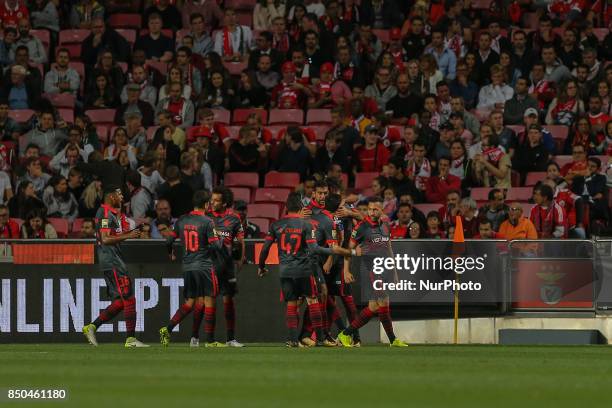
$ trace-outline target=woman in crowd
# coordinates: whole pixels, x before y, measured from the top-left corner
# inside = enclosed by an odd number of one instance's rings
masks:
[[[220,71],[213,71],[211,74],[211,80],[206,83],[202,93],[198,101],[198,108],[225,109],[232,110],[235,104],[235,92],[230,83],[224,79],[223,73]]]
[[[9,200],[8,205],[11,216],[22,219],[25,219],[27,214],[33,211],[41,211],[45,209],[45,204],[36,194],[33,183],[28,181],[25,181],[20,183],[17,189],[17,194],[15,195]]]
[[[153,139],[148,148],[148,150],[157,152],[160,160],[158,169],[161,174],[164,174],[167,166],[172,165],[178,166],[180,161],[180,149],[174,142],[172,138],[172,129],[168,126],[161,126],[156,131]]]
[[[97,211],[103,201],[103,196],[102,183],[98,180],[94,180],[85,188],[79,200],[79,216],[82,218],[91,218],[95,217]]]
[[[171,66],[168,71],[165,85],[159,88],[158,101],[161,101],[166,98],[169,94],[170,84],[177,82],[181,84],[182,88],[182,95],[186,100],[190,100],[192,93],[192,89],[190,85],[185,84],[183,79],[183,75],[181,69],[177,66]]]
[[[112,138],[112,144],[107,147],[104,152],[104,158],[107,160],[116,160],[121,152],[125,152],[127,156],[129,166],[133,169],[136,169],[138,161],[136,157],[136,149],[128,143],[128,137],[125,129],[120,127],[116,128]]]
[[[31,211],[26,216],[25,221],[22,225],[21,230],[21,237],[25,239],[57,239],[58,237],[56,230],[48,221],[44,211]]]
[[[78,215],[78,204],[73,194],[68,189],[67,179],[62,176],[53,176],[50,181],[43,194],[43,201],[47,209],[47,216],[59,218],[67,218],[73,221]]]
[[[285,6],[284,1],[278,0],[259,0],[255,6],[253,12],[253,29],[261,31],[270,30],[272,27],[272,21],[277,17],[285,17]]]
[[[96,76],[94,82],[88,90],[87,94],[85,97],[85,109],[116,109],[120,104],[119,96],[116,90],[110,82],[108,76],[100,71]]]
[[[545,122],[549,125],[564,125],[570,127],[574,125],[579,117],[584,114],[585,110],[584,103],[578,96],[578,87],[577,83],[573,78],[559,85],[558,96],[554,98],[549,106]]]
[[[235,97],[236,108],[265,108],[267,104],[268,100],[265,89],[259,85],[251,71],[245,69],[241,74],[237,90],[236,99]]]

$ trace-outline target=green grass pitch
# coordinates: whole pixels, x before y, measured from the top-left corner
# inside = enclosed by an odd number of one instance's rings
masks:
[[[577,347],[475,346],[413,346],[403,349],[393,349],[383,346],[371,346],[358,349],[287,349],[278,345],[251,345],[243,349],[189,349],[186,344],[173,343],[167,350],[156,344],[151,349],[124,349],[120,344],[104,344],[97,348],[77,344],[37,345],[0,345],[0,388],[4,394],[7,388],[62,388],[68,390],[68,398],[61,403],[43,402],[7,403],[5,395],[0,396],[0,406],[32,407],[128,407],[137,408],[198,406],[203,407],[390,407],[471,407],[517,408],[534,407],[610,407],[609,385],[612,377],[612,348],[604,346]]]

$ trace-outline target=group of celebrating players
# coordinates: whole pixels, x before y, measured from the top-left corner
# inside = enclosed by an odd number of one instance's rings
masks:
[[[392,347],[404,347],[408,345],[394,335],[387,294],[374,290],[371,283],[374,278],[370,260],[377,255],[389,255],[391,250],[389,225],[383,221],[383,201],[378,198],[369,198],[367,213],[361,213],[345,203],[332,184],[322,180],[316,183],[312,197],[304,197],[298,192],[290,193],[286,203],[286,216],[271,224],[259,260],[259,277],[267,274],[265,263],[273,243],[277,242],[281,295],[286,305],[287,347],[357,347],[361,345],[359,329],[377,314]],[[178,219],[167,238],[170,256],[174,258],[173,244],[177,239],[183,250],[184,301],[167,324],[159,330],[161,345],[170,345],[172,331],[187,315],[194,313],[190,347],[199,347],[199,331],[204,319],[205,347],[244,347],[235,339],[235,309],[233,299],[237,292],[236,273],[245,261],[244,234],[240,217],[231,210],[233,195],[230,189],[218,187],[211,192],[198,190],[193,197],[194,210]],[[105,189],[104,202],[96,215],[97,247],[100,269],[104,275],[111,303],[93,322],[83,327],[83,332],[89,343],[97,347],[96,332],[99,326],[111,320],[123,310],[127,331],[126,347],[149,347],[135,337],[136,312],[133,285],[122,256],[120,242],[141,236],[138,228],[130,230],[125,216],[121,211],[123,196],[120,187],[110,186]],[[227,334],[226,343],[215,341],[216,299],[220,294],[223,298]],[[362,291],[369,303],[358,314],[350,286],[355,279],[352,271],[357,268],[362,279]],[[341,300],[350,325],[346,325],[337,307],[337,299]],[[299,308],[304,303],[303,325],[299,331]],[[339,333],[336,340],[331,333],[331,325],[336,323]],[[238,256],[232,255],[236,243]],[[356,262],[351,263],[350,257],[358,257]]]

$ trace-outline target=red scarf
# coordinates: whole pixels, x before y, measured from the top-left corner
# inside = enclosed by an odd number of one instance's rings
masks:
[[[233,55],[234,53],[232,42],[231,35],[227,27],[223,29],[223,51],[224,55]]]
[[[577,102],[575,98],[571,99],[570,99],[564,103],[559,103],[559,101],[553,110],[552,115],[554,117],[560,112],[570,112],[574,111]]]
[[[178,126],[182,124],[183,120],[183,109],[185,104],[185,100],[181,97],[178,102],[174,102],[170,101],[168,103],[167,110],[173,114],[173,123]]]
[[[504,155],[505,153],[498,147],[490,147],[482,151],[483,154],[490,163],[496,166]]]
[[[289,51],[289,37],[287,34],[283,34],[279,40],[275,35],[273,38],[273,48],[277,49],[277,50],[282,52],[285,53]]]

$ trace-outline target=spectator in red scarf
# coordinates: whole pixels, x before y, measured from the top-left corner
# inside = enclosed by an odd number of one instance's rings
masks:
[[[226,61],[231,61],[235,62],[244,61],[248,56],[252,43],[252,32],[250,28],[246,26],[237,23],[236,11],[232,8],[226,8],[224,14],[224,28],[216,32],[214,43],[214,51],[221,56]]]
[[[562,207],[558,204],[554,202],[554,193],[551,187],[547,185],[540,185],[534,189],[534,193],[533,198],[536,204],[531,210],[530,219],[534,225],[540,239],[563,238],[567,237],[566,215]]]
[[[532,67],[530,76],[532,83],[529,89],[529,93],[531,97],[535,98],[538,102],[540,110],[546,108],[555,96],[554,83],[545,80],[545,66],[543,62],[535,62]]]

